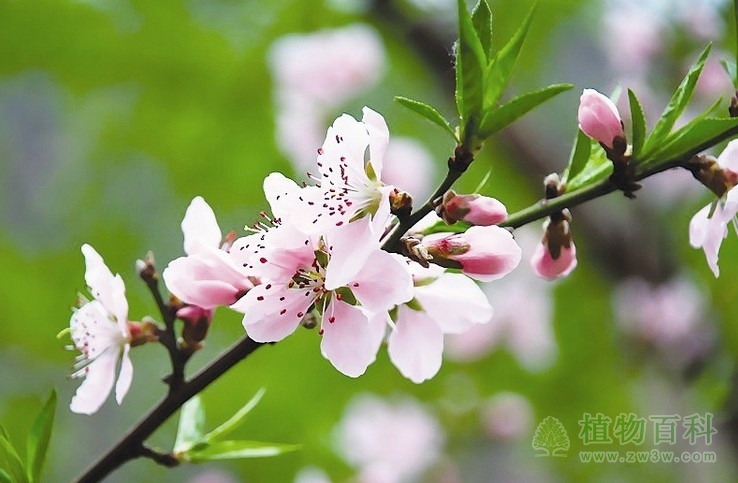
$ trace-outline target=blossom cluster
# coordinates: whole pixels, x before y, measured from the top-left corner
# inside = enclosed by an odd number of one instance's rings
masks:
[[[387,343],[389,358],[403,375],[417,384],[434,376],[441,366],[445,334],[459,334],[492,319],[492,306],[475,281],[493,281],[510,273],[520,262],[521,250],[509,231],[496,225],[508,216],[504,206],[494,199],[453,195],[447,198],[447,215],[475,225],[460,233],[416,234],[414,252],[427,255],[423,259],[389,252],[382,245],[398,222],[392,201],[408,196],[381,178],[390,133],[382,116],[366,107],[361,122],[346,114],[335,120],[318,152],[311,184],[300,185],[280,173],[271,173],[264,181],[264,193],[272,211],[245,236],[223,236],[214,213],[202,197],[193,198],[182,222],[185,255],[170,262],[161,276],[180,307],[176,314],[186,325],[205,318],[209,322],[216,308],[223,305],[243,314],[243,325],[248,336],[256,342],[278,342],[302,327],[319,326],[321,354],[338,370],[349,377],[360,377],[374,360],[383,342]],[[125,309],[108,304],[107,299],[125,300],[122,283],[117,276],[103,286],[95,279],[87,278],[95,300],[82,306],[72,319],[74,341],[90,371],[79,392],[92,391],[96,401],[78,412],[94,412],[105,400],[115,379],[116,363],[122,355],[123,363],[116,393],[119,404],[131,380],[128,349],[137,342]],[[88,246],[85,251],[89,271],[104,271],[109,280],[112,276],[100,257]],[[74,334],[84,332],[101,347],[89,350],[89,341]],[[116,335],[99,338],[103,332]]]

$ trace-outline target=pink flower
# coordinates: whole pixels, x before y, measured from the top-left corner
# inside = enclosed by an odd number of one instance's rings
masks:
[[[184,249],[187,256],[178,258],[170,262],[162,275],[166,285],[170,292],[186,303],[208,309],[212,309],[220,305],[229,305],[235,302],[239,296],[251,288],[253,284],[249,278],[249,272],[242,266],[225,250],[220,247],[222,236],[213,211],[203,198],[199,196],[193,199],[187,210],[181,225],[184,236]]]
[[[380,249],[378,238],[372,231],[369,218],[364,218],[337,227],[323,235],[307,235],[288,224],[282,224],[264,234],[262,240],[255,240],[262,248],[252,249],[251,240],[244,239],[234,244],[234,250],[252,251],[257,260],[254,264],[260,266],[263,283],[253,288],[231,308],[244,313],[243,325],[252,339],[262,342],[278,341],[292,333],[312,307],[322,314],[321,333],[321,352],[341,372],[352,377],[360,376],[374,360],[382,340],[389,315],[387,310],[412,298],[412,280],[402,264],[391,255]]]
[[[510,232],[497,226],[473,226],[464,233],[453,234],[441,233],[426,236],[422,241],[423,246],[433,258],[434,263],[451,268],[459,268],[468,276],[480,281],[490,281],[498,279],[506,275],[516,268],[521,258],[521,249],[515,242]]]
[[[443,202],[441,206],[441,216],[447,223],[452,224],[457,221],[462,220],[473,225],[482,226],[486,226],[495,225],[504,221],[507,217],[507,211],[505,205],[496,199],[478,194],[462,195],[458,195],[452,189],[444,195]]]
[[[336,445],[346,460],[359,470],[358,481],[365,483],[398,483],[416,481],[440,458],[444,442],[445,436],[439,423],[428,411],[413,400],[403,400],[393,403],[389,403],[375,396],[369,395],[361,395],[350,402],[338,428]]]
[[[570,247],[561,247],[559,257],[554,259],[547,245],[543,243],[539,244],[531,258],[531,265],[535,273],[539,276],[546,279],[551,280],[568,276],[577,267],[576,249],[575,244],[571,241]]]
[[[100,408],[111,391],[118,374],[115,386],[116,403],[121,403],[129,388],[132,380],[133,368],[129,356],[131,336],[128,326],[128,305],[125,295],[125,287],[120,275],[113,275],[99,254],[90,245],[84,244],[82,248],[86,264],[85,280],[95,300],[85,302],[72,316],[70,322],[71,336],[75,346],[82,354],[78,357],[73,378],[85,378],[70,403],[70,408],[74,413],[92,414]],[[120,372],[116,371],[120,360]]]
[[[389,142],[389,132],[383,116],[365,106],[361,122],[346,114],[339,117],[328,130],[323,146],[318,150],[317,163],[318,174],[314,178],[316,185],[302,188],[279,173],[272,173],[265,181],[264,187],[275,217],[281,221],[286,212],[290,218],[289,222],[306,234],[322,233],[361,217],[367,216],[372,218],[376,233],[382,233],[390,216],[389,196],[395,187],[385,185],[381,179],[385,153]]]
[[[586,135],[596,140],[609,148],[613,148],[615,138],[619,137],[625,139],[622,122],[617,108],[609,98],[598,92],[592,89],[584,89],[583,93],[580,98],[580,102],[578,112],[579,127]]]
[[[735,218],[738,211],[738,190],[733,187],[719,200],[712,202],[697,212],[690,221],[689,230],[690,244],[695,248],[703,248],[709,266],[716,278],[719,276],[718,257],[720,248],[723,240],[728,235],[728,226],[731,222],[735,225]],[[738,140],[732,140],[716,160],[726,174],[725,179],[731,181],[734,186],[738,173]]]
[[[472,280],[461,274],[447,273],[440,267],[435,266],[425,269],[416,263],[411,263],[410,267],[415,285],[413,302],[398,307],[395,325],[388,338],[388,351],[390,359],[403,375],[417,384],[434,377],[441,367],[444,342],[444,334],[459,334],[467,331],[476,325],[489,322],[492,317],[493,311],[483,292]]]

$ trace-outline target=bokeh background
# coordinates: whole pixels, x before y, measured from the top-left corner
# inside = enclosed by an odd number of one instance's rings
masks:
[[[84,292],[82,243],[91,243],[126,281],[132,319],[155,314],[155,306],[135,272],[134,261],[152,250],[160,267],[182,254],[180,221],[191,198],[201,194],[213,207],[224,232],[251,224],[265,206],[260,181],[276,170],[302,181],[327,126],[343,111],[359,117],[365,104],[384,114],[396,143],[390,161],[397,184],[421,195],[439,181],[453,147],[439,130],[392,102],[398,94],[429,102],[451,117],[456,2],[449,0],[281,0],[259,1],[199,0],[0,0],[0,420],[19,446],[52,386],[60,392],[57,422],[45,474],[47,481],[68,481],[77,476],[163,395],[168,357],[153,343],[133,351],[134,385],[121,407],[110,401],[94,416],[73,415],[66,407],[79,382],[68,380],[74,355],[56,335],[67,326],[77,292]],[[709,193],[683,173],[669,172],[648,180],[632,202],[616,194],[573,210],[579,266],[569,278],[552,284],[535,279],[525,259],[514,275],[484,287],[496,309],[495,319],[470,337],[448,340],[448,356],[435,379],[417,386],[396,372],[383,350],[365,375],[355,381],[340,374],[318,353],[318,334],[304,329],[276,345],[262,348],[203,393],[209,427],[221,423],[263,386],[267,394],[237,434],[239,438],[302,444],[302,450],[274,458],[203,464],[168,470],[141,459],[124,465],[108,481],[247,482],[382,480],[363,466],[366,441],[350,431],[385,430],[379,441],[416,465],[392,475],[392,463],[382,477],[434,482],[683,481],[735,481],[738,437],[738,316],[738,240],[732,234],[721,251],[721,277],[715,281],[701,253],[687,246],[689,217],[711,199]],[[636,90],[652,124],[698,51],[710,40],[715,45],[694,100],[694,112],[722,96],[725,107],[733,91],[717,60],[735,57],[731,5],[726,1],[611,1],[542,0],[508,93],[565,81],[576,86],[493,138],[457,188],[471,192],[488,171],[492,174],[480,192],[500,198],[512,213],[540,199],[544,175],[564,169],[576,128],[576,106],[582,87],[613,93],[618,85]],[[712,444],[691,446],[683,437],[665,451],[714,451],[717,463],[582,463],[579,450],[651,450],[652,426],[643,445],[585,446],[578,434],[584,413],[615,417],[631,411],[639,416],[715,414]],[[239,315],[219,308],[206,347],[191,360],[190,371],[206,363],[243,334]],[[537,424],[549,415],[559,419],[572,442],[566,458],[540,458],[531,445]],[[513,33],[533,2],[491,1],[498,46]],[[542,233],[539,222],[515,234],[528,255]],[[172,448],[176,420],[162,427],[149,442],[162,449]]]

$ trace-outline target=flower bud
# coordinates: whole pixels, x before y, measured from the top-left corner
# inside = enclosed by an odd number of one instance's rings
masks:
[[[460,268],[467,276],[480,281],[490,281],[498,279],[506,275],[516,268],[521,258],[521,250],[508,231],[497,226],[473,226],[464,233],[453,234],[441,233],[430,235],[423,239],[422,244],[434,263],[449,268]]]
[[[202,342],[206,337],[213,315],[213,310],[193,305],[188,305],[179,309],[176,314],[178,318],[184,321],[182,332],[182,345],[193,352],[202,348]]]
[[[607,97],[593,89],[584,89],[583,93],[580,98],[578,113],[579,128],[588,136],[596,140],[607,147],[613,150],[616,138],[622,138],[623,142],[625,138],[623,126],[618,110],[614,103]]]
[[[561,215],[552,217],[545,225],[545,233],[542,243],[538,245],[530,261],[534,272],[539,276],[548,280],[553,280],[569,275],[577,265],[576,250],[569,227],[569,217],[567,212]]]
[[[473,225],[482,226],[486,226],[495,225],[503,221],[507,218],[507,211],[504,205],[496,199],[478,194],[462,195],[458,195],[452,190],[450,190],[444,195],[442,204],[437,208],[437,212],[444,221],[449,224],[462,220]]]

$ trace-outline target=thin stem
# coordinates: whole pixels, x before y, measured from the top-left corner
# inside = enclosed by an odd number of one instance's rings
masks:
[[[607,178],[599,182],[594,183],[574,191],[549,200],[542,200],[509,216],[500,226],[512,228],[516,228],[558,212],[565,208],[570,208],[618,190],[618,187]],[[639,181],[658,173],[677,167],[685,167],[694,156],[711,147],[738,134],[738,125],[712,138],[693,148],[679,157],[641,167],[637,166],[634,181]]]
[[[429,213],[434,210],[434,204],[437,199],[445,194],[458,179],[462,175],[464,171],[451,168],[451,160],[449,160],[449,169],[445,178],[441,184],[425,203],[408,217],[401,219],[399,223],[383,243],[383,249],[392,252],[400,252],[399,242],[403,235]]]
[[[109,452],[104,455],[77,480],[79,483],[98,482],[124,463],[132,459],[146,455],[146,451],[143,442],[187,401],[225,373],[236,364],[251,354],[264,344],[252,340],[246,336],[201,370],[190,379],[179,386],[176,390],[172,391],[120,440]]]

